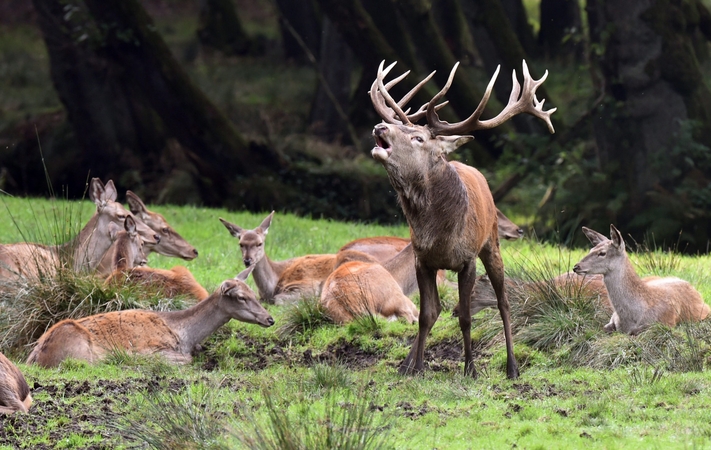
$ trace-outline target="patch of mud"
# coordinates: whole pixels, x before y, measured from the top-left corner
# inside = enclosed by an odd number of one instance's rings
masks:
[[[326,350],[314,356],[309,348],[303,354],[301,362],[306,365],[312,365],[318,363],[330,363],[328,364],[339,363],[349,368],[358,369],[373,366],[380,360],[381,356],[377,354],[363,350],[349,342],[342,341],[335,344],[329,345]]]

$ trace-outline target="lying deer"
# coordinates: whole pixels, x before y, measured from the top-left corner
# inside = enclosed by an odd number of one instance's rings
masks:
[[[176,266],[168,270],[141,266],[126,270],[116,270],[106,278],[105,284],[117,284],[122,285],[127,284],[144,286],[158,293],[166,298],[174,298],[180,296],[186,296],[200,301],[209,297],[207,290],[201,285],[198,282],[189,270],[183,266]]]
[[[4,355],[0,352],[0,414],[10,414],[18,411],[23,412],[27,412],[31,406],[32,400],[29,387],[24,377],[17,367]]]
[[[218,218],[231,234],[238,239],[244,263],[246,267],[254,266],[254,274],[253,278],[262,301],[272,302],[278,305],[282,305],[294,302],[305,296],[319,296],[323,283],[334,267],[336,256],[329,254],[303,256],[281,261],[273,261],[266,255],[264,244],[274,213],[273,211],[262,222],[258,227],[252,230],[246,230],[221,218]]]
[[[621,234],[612,224],[610,230],[611,239],[589,228],[582,227],[583,232],[594,246],[590,251],[573,269],[576,274],[601,274],[614,310],[610,321],[603,329],[609,332],[618,331],[632,335],[636,335],[654,323],[659,322],[672,327],[683,321],[700,321],[708,316],[710,309],[697,290],[687,282],[675,277],[659,277],[653,276],[642,278],[638,276],[625,250],[625,244]]]
[[[117,225],[113,223],[109,224],[109,234],[113,242],[111,246],[104,254],[96,270],[97,276],[106,276],[113,271],[119,271],[123,272],[131,269],[134,267],[147,264],[143,240],[138,234],[136,228],[136,221],[129,215],[124,221],[124,230],[119,230]]]
[[[105,185],[97,178],[92,178],[89,189],[89,197],[97,206],[96,212],[75,238],[64,244],[52,246],[26,242],[0,245],[0,278],[12,278],[17,276],[30,277],[53,277],[60,266],[69,265],[77,272],[91,272],[98,266],[104,254],[112,244],[109,229],[110,223],[123,227],[124,220],[131,214],[120,204],[116,202],[116,190],[112,180]],[[149,228],[141,223],[136,223],[136,229],[146,243],[157,244],[160,238]]]
[[[507,377],[518,378],[518,367],[513,351],[509,306],[504,287],[504,270],[499,247],[496,208],[486,180],[478,170],[460,163],[446,161],[446,155],[474,138],[458,134],[494,127],[521,113],[528,113],[545,121],[550,131],[554,131],[549,116],[556,110],[543,111],[543,102],[537,102],[535,92],[547,75],[537,81],[532,79],[524,60],[523,66],[524,82],[522,91],[514,71],[512,92],[508,103],[495,118],[480,120],[498,74],[498,69],[491,80],[479,105],[470,117],[461,122],[451,124],[440,120],[437,113],[438,103],[450,87],[458,64],[453,67],[445,87],[431,100],[409,116],[403,109],[412,96],[432,77],[433,73],[419,83],[397,103],[387,91],[405,77],[407,73],[385,84],[384,79],[394,64],[383,70],[382,62],[370,91],[372,103],[384,122],[375,126],[373,134],[376,143],[371,155],[384,166],[409,225],[416,262],[416,272],[420,295],[419,331],[410,352],[400,367],[400,373],[420,372],[424,369],[425,340],[441,311],[436,282],[437,270],[448,269],[458,272],[459,308],[459,321],[464,343],[464,373],[476,376],[472,358],[470,301],[476,278],[476,257],[480,258],[492,283],[503,323],[507,352]],[[425,117],[428,125],[422,126],[413,123]]]
[[[138,220],[142,222],[158,234],[160,239],[156,245],[146,245],[146,255],[155,252],[170,257],[177,257],[186,260],[192,260],[198,256],[198,251],[170,226],[161,214],[148,210],[142,200],[129,189],[126,193],[126,198],[131,212]]]
[[[408,267],[414,265],[414,254],[410,243],[397,256],[381,265],[376,258],[365,253],[353,250],[339,251],[334,271],[327,278],[321,291],[320,302],[329,317],[335,322],[341,324],[352,320],[357,317],[369,314],[373,315],[378,314],[390,320],[402,317],[410,323],[417,321],[418,309],[404,293],[416,289],[409,274],[412,270]]]
[[[175,363],[188,363],[192,361],[191,352],[198,344],[231,319],[268,327],[274,325],[274,320],[258,301],[254,293],[244,282],[253,269],[243,270],[235,279],[227,280],[208,298],[185,310],[165,312],[142,310],[118,311],[95,315],[79,319],[68,319],[57,323],[42,335],[27,359],[28,364],[38,364],[45,367],[55,367],[68,357],[93,362],[103,359],[113,351],[120,350],[143,355],[158,354]]]

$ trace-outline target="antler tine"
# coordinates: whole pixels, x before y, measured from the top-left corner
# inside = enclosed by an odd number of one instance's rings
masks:
[[[479,119],[489,99],[499,72],[498,66],[489,83],[480,103],[472,115],[464,121],[451,124],[439,120],[436,112],[428,110],[428,124],[435,134],[450,135],[463,133],[481,129],[490,129],[503,123],[512,117],[521,113],[528,113],[543,120],[548,125],[549,131],[553,133],[554,129],[550,119],[551,114],[556,111],[556,107],[548,111],[543,111],[544,100],[539,102],[536,97],[535,91],[545,80],[547,76],[547,71],[541,79],[535,81],[531,76],[527,65],[524,59],[522,66],[524,79],[523,89],[517,79],[515,69],[512,74],[512,89],[508,103],[498,115],[491,119],[483,120]]]
[[[390,107],[397,115],[400,119],[402,124],[407,125],[412,125],[408,117],[390,95],[387,90],[387,89],[383,83],[383,78],[396,63],[396,61],[390,65],[384,73],[383,68],[384,61],[381,61],[376,79],[378,91],[379,91],[384,100],[386,105]],[[384,116],[383,120],[388,120]]]
[[[418,110],[418,111],[408,116],[413,123],[419,120],[426,115],[427,109],[429,102],[422,105]],[[449,101],[445,101],[434,107],[435,111],[437,111],[441,109],[449,103]]]
[[[433,71],[406,94],[398,103],[399,107],[404,107],[410,100],[434,75],[437,71]],[[409,74],[410,70],[405,73]]]
[[[378,95],[379,90],[378,83],[382,83],[382,78],[387,75],[397,62],[394,62],[384,69],[383,70],[384,61],[380,62],[376,79],[373,83],[369,92],[374,108],[376,111],[385,122],[392,124],[400,124],[401,122],[395,118],[395,112],[387,105],[383,95]],[[403,75],[389,82],[385,89],[391,87],[403,78]]]
[[[433,130],[437,130],[440,124],[447,124],[444,122],[440,121],[436,111],[440,109],[448,102],[444,102],[439,105],[435,104],[444,96],[451,86],[457,69],[460,62],[456,62],[452,69],[445,85],[425,106],[424,104],[428,124]]]

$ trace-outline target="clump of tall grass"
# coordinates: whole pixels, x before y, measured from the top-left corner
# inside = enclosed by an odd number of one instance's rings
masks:
[[[309,333],[322,326],[334,323],[326,313],[318,298],[314,296],[310,296],[302,299],[292,305],[288,306],[281,320],[282,325],[277,330],[277,335],[283,339],[295,336],[296,335]]]
[[[652,235],[651,242],[649,238],[645,238],[641,244],[634,242],[635,246],[634,252],[630,255],[632,260],[642,273],[660,276],[667,276],[679,270],[682,259],[681,254],[678,250],[679,242],[665,249],[663,246],[658,246]]]
[[[266,422],[255,418],[251,414],[247,414],[239,426],[238,440],[245,446],[252,449],[294,450],[311,449],[316,450],[337,449],[377,449],[389,447],[390,431],[389,418],[372,405],[377,404],[375,390],[364,387],[355,391],[334,389],[329,390],[320,403],[301,394],[300,398],[280,398],[268,389],[263,389],[264,407],[268,416]]]

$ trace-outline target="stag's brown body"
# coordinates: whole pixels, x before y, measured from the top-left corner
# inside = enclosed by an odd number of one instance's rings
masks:
[[[32,400],[29,387],[23,375],[19,370],[4,354],[0,353],[0,414],[8,414],[16,412],[27,412],[31,406]]]
[[[57,323],[41,336],[26,362],[48,367],[58,366],[65,358],[82,359],[91,362],[101,360],[113,351],[123,351],[133,354],[158,354],[172,362],[186,363],[191,361],[191,351],[208,336],[231,319],[257,324],[267,327],[273,325],[274,321],[267,311],[260,305],[252,291],[244,282],[252,269],[248,269],[239,274],[236,279],[227,280],[208,298],[185,310],[180,311],[160,312],[141,310],[118,311],[86,317],[81,319],[68,319]]]
[[[384,122],[375,126],[373,133],[376,145],[372,152],[373,157],[383,165],[395,190],[410,228],[412,244],[416,258],[416,272],[420,295],[419,331],[409,354],[400,367],[401,374],[423,371],[425,340],[441,311],[435,279],[438,269],[448,269],[458,272],[460,323],[464,344],[464,372],[475,376],[471,347],[471,296],[476,279],[476,257],[481,259],[494,289],[503,323],[507,352],[507,377],[518,377],[518,368],[513,352],[509,307],[504,288],[504,272],[499,247],[496,208],[486,180],[478,170],[460,163],[446,161],[447,154],[474,138],[457,134],[497,126],[515,115],[525,112],[545,120],[552,133],[550,115],[554,110],[542,111],[543,103],[535,99],[535,91],[545,78],[533,81],[524,62],[524,81],[523,90],[513,74],[514,87],[508,103],[494,119],[480,120],[499,70],[492,79],[479,106],[470,117],[459,123],[451,124],[439,120],[436,110],[445,104],[437,104],[450,88],[457,65],[453,69],[445,86],[433,99],[410,115],[402,110],[409,100],[433,75],[429,76],[396,103],[387,90],[404,78],[405,74],[385,84],[384,79],[394,65],[384,69],[382,63],[369,93],[374,106]],[[427,126],[414,125],[421,118],[427,118]]]

